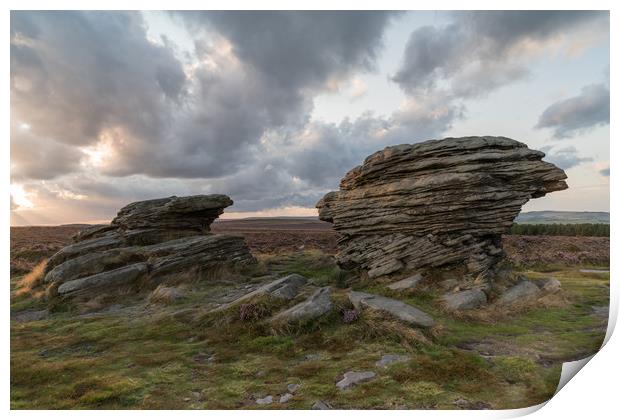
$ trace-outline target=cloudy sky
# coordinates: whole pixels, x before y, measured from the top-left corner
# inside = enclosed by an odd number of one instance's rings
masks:
[[[287,215],[315,215],[314,204],[324,193],[337,188],[340,178],[369,154],[390,145],[451,136],[500,135],[514,138],[548,154],[546,159],[567,170],[570,189],[529,202],[524,210],[609,210],[609,15],[605,12],[422,12],[11,12],[11,224],[20,225],[109,221],[120,207],[132,201],[174,195],[226,193],[236,202],[224,216]]]

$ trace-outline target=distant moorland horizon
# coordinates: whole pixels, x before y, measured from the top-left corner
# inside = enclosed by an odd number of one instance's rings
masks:
[[[595,223],[610,224],[610,212],[582,211],[581,212],[567,211],[541,210],[541,211],[521,212],[515,220],[516,223],[539,223],[543,224],[554,223],[576,224],[583,223]],[[218,219],[216,219],[214,223],[229,221],[256,220],[260,220],[267,221],[271,220],[275,221],[282,220],[299,220],[318,221],[318,215],[300,216],[277,215],[265,216],[235,217],[226,217],[225,213]],[[11,224],[12,227],[56,226],[86,226],[94,224],[106,224],[112,220],[102,220],[88,223],[72,223],[37,225],[29,225]]]

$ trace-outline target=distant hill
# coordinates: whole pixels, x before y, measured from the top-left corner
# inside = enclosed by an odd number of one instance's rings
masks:
[[[593,223],[610,224],[610,212],[581,212],[559,211],[533,211],[520,213],[515,222],[522,224],[552,224],[556,223],[569,224]]]

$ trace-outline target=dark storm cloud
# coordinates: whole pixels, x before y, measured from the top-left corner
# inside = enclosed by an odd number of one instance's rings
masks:
[[[314,96],[357,71],[371,70],[381,45],[383,31],[393,14],[385,12],[286,13],[285,12],[182,14],[196,35],[196,62],[189,80],[175,54],[174,47],[165,39],[156,44],[148,39],[140,13],[122,12],[13,12],[11,24],[11,104],[16,120],[32,125],[32,135],[75,146],[91,146],[103,140],[114,150],[114,158],[99,169],[105,174],[119,176],[138,174],[160,177],[210,178],[235,173],[251,159],[262,136],[268,130],[299,126],[308,120]],[[20,162],[15,160],[14,176],[20,175]]]
[[[552,128],[554,131],[553,136],[556,138],[563,138],[572,137],[576,134],[585,132],[598,126],[608,125],[610,120],[610,92],[608,87],[603,84],[594,84],[582,88],[581,93],[577,96],[555,102],[544,110],[539,119],[536,128]]]
[[[289,206],[312,207],[327,190],[337,188],[341,177],[371,153],[390,145],[438,138],[465,114],[463,99],[478,96],[528,74],[521,62],[513,65],[514,46],[524,39],[545,40],[563,28],[559,18],[545,17],[547,24],[522,17],[514,22],[498,15],[456,14],[451,28],[428,28],[412,33],[401,70],[394,78],[407,95],[401,107],[385,118],[368,114],[336,124],[309,120],[315,97],[351,80],[357,73],[373,71],[382,48],[383,34],[395,14],[385,12],[234,12],[174,13],[194,38],[193,50],[183,55],[169,39],[150,40],[141,14],[129,12],[13,12],[11,16],[11,108],[12,178],[44,203],[65,203],[92,219],[110,217],[122,206],[131,201],[163,196],[208,193],[228,193],[236,203],[229,211],[256,211]],[[99,145],[109,148],[100,166],[89,164],[89,148]],[[572,24],[589,21],[583,14],[567,15]],[[570,165],[571,151],[557,153]]]
[[[70,172],[80,170],[80,162],[84,154],[72,146],[57,142],[51,138],[36,137],[32,134],[27,126],[16,127],[12,123],[11,130],[11,170],[13,180],[32,179],[48,180]]]
[[[450,85],[450,90],[456,97],[465,98],[483,95],[500,86],[522,78],[527,74],[527,70],[521,63],[514,61],[525,53],[526,43],[534,44],[546,41],[568,29],[573,30],[584,24],[591,22],[605,22],[609,17],[608,12],[565,11],[473,11],[453,13],[453,23],[441,28],[426,26],[415,30],[409,38],[401,66],[392,79],[406,91],[412,93],[435,89],[443,81]]]
[[[547,146],[539,149],[546,154],[544,160],[552,163],[565,170],[575,167],[585,162],[589,162],[593,160],[592,158],[579,156],[577,149],[573,146],[565,147],[560,149],[554,150],[552,146]]]
[[[165,127],[170,104],[181,100],[186,75],[170,48],[151,43],[146,39],[141,15],[137,13],[113,12],[11,12],[11,109],[17,119],[31,125],[33,135],[51,138],[58,142],[80,146],[93,144],[107,127],[119,127],[135,138],[155,139]]]
[[[395,13],[383,11],[309,11],[305,12],[285,11],[213,11],[200,13],[180,13],[184,20],[194,27],[209,26],[228,39],[233,45],[234,53],[245,63],[253,67],[265,83],[285,91],[301,94],[300,89],[321,89],[330,78],[346,76],[350,71],[363,69],[370,70],[374,67],[385,27]]]

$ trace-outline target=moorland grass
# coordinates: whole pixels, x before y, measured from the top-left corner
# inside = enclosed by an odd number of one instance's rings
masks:
[[[11,322],[11,408],[111,408],[194,409],[285,408],[307,409],[319,398],[338,408],[456,408],[454,401],[460,397],[472,402],[482,401],[494,408],[518,408],[540,403],[551,397],[559,380],[561,362],[593,353],[601,346],[606,321],[592,314],[592,306],[608,304],[609,275],[579,272],[573,268],[548,273],[526,272],[530,277],[555,277],[561,280],[566,300],[560,305],[511,313],[497,320],[460,318],[437,309],[435,292],[393,292],[383,286],[371,284],[337,268],[332,258],[315,251],[278,259],[274,257],[263,259],[260,274],[297,272],[322,285],[332,285],[334,309],[317,322],[275,329],[267,319],[289,303],[260,299],[253,303],[261,306],[257,317],[241,319],[238,306],[210,317],[199,310],[203,299],[228,287],[225,282],[198,282],[188,287],[187,298],[169,305],[149,305],[137,302],[122,311],[83,318],[73,311],[56,311],[47,319],[25,323]],[[440,325],[432,331],[415,330],[379,313],[364,310],[356,321],[345,324],[340,312],[351,307],[345,295],[350,287],[401,299],[430,313]],[[374,380],[342,392],[334,385],[348,370],[373,370],[378,374]],[[44,303],[28,294],[12,297],[12,311],[41,308]],[[375,366],[382,354],[408,354],[409,360],[382,368]],[[463,344],[485,343],[498,352],[490,357],[466,350]],[[290,382],[302,385],[286,405],[277,402]],[[257,407],[254,399],[273,394],[275,404]],[[15,278],[11,283],[13,292],[19,287]]]

